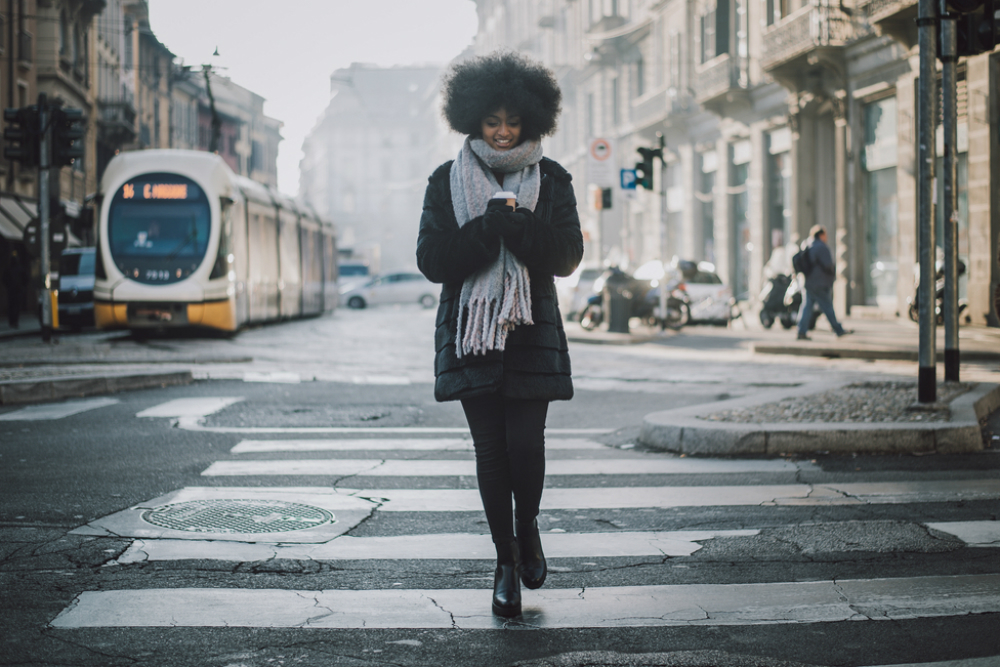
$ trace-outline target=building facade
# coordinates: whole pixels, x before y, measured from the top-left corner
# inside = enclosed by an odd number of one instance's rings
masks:
[[[916,260],[915,95],[918,56],[914,23],[915,0],[573,0],[477,0],[480,23],[474,49],[479,54],[510,47],[547,63],[560,79],[565,98],[560,131],[546,142],[546,152],[574,172],[587,243],[587,261],[638,265],[648,260],[674,257],[710,261],[739,297],[754,302],[768,269],[786,266],[791,244],[800,242],[813,224],[825,225],[837,263],[835,301],[838,311],[858,316],[893,317],[903,313],[913,292]],[[959,254],[969,269],[959,284],[971,322],[997,324],[996,299],[1000,286],[997,119],[1000,53],[964,58],[959,69]],[[639,147],[657,147],[660,134],[665,144],[663,166],[657,164],[654,190],[614,191],[612,209],[595,211],[588,188],[588,149],[598,137],[609,141],[618,168],[633,168]]]
[[[277,183],[277,157],[281,123],[263,114],[264,99],[226,78],[175,64],[175,56],[158,40],[150,26],[147,0],[13,0],[0,5],[0,105],[4,108],[19,108],[36,104],[39,93],[45,93],[49,103],[82,110],[87,120],[84,158],[67,167],[50,170],[51,216],[56,223],[65,223],[71,245],[93,245],[93,217],[87,214],[108,162],[120,151],[170,147],[218,151],[237,173],[274,187]],[[0,157],[0,271],[6,266],[13,254],[27,255],[23,229],[38,216],[38,170]],[[6,311],[6,293],[0,283],[0,316]],[[34,284],[39,281],[37,260],[32,266]],[[34,303],[34,293],[25,295],[25,308]],[[217,119],[218,137],[213,134]]]
[[[331,102],[303,143],[299,197],[323,216],[338,222],[338,247],[352,250],[356,256],[368,261],[374,270],[412,267],[419,220],[428,176],[436,166],[458,153],[442,154],[442,146],[454,143],[441,140],[443,130],[438,95],[441,67],[379,67],[357,63],[331,74]]]

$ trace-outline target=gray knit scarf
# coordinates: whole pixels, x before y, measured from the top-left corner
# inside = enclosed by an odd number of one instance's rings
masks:
[[[495,262],[466,279],[461,290],[455,355],[460,359],[464,354],[483,355],[489,350],[504,350],[507,336],[518,324],[532,325],[529,275],[526,268],[504,245],[501,238],[501,250]],[[540,173],[538,165],[543,153],[540,141],[527,141],[507,151],[497,151],[481,139],[467,138],[450,171],[450,181],[453,207],[460,227],[484,213],[490,199],[496,192],[509,191],[516,194],[517,206],[535,210],[540,190]],[[494,170],[505,175],[502,188],[494,175]]]

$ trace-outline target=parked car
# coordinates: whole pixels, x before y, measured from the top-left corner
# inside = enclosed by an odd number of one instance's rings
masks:
[[[686,271],[682,271],[687,292],[691,301],[690,311],[691,323],[707,323],[725,325],[732,319],[734,300],[731,288],[723,282],[716,272],[714,265],[708,262],[699,262]]]
[[[714,264],[707,262],[695,262],[675,258],[665,268],[659,260],[650,261],[636,269],[634,275],[637,279],[648,280],[656,284],[663,280],[665,273],[681,279],[690,301],[690,323],[728,324],[731,318],[734,302],[731,288],[724,284],[716,272]]]
[[[355,288],[369,282],[372,278],[368,264],[360,262],[343,262],[338,265],[338,288],[341,293]]]
[[[58,313],[59,327],[76,329],[94,325],[94,311],[93,294],[95,279],[95,248],[70,248],[63,251],[59,263]]]
[[[587,304],[588,299],[594,294],[594,282],[601,274],[603,269],[595,266],[585,267],[581,265],[568,277],[557,277],[555,281],[557,292],[559,309],[564,318],[568,320],[577,320],[580,313],[582,313]]]
[[[439,287],[417,272],[395,272],[377,276],[363,284],[347,290],[341,289],[341,303],[351,308],[359,309],[378,304],[393,304],[418,303],[427,308],[436,306]]]

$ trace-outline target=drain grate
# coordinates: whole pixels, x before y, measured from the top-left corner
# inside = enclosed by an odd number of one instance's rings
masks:
[[[282,501],[256,500],[206,500],[177,503],[148,510],[142,514],[142,519],[153,525],[179,531],[209,533],[273,533],[308,529],[335,522],[335,517],[331,512],[317,507]]]

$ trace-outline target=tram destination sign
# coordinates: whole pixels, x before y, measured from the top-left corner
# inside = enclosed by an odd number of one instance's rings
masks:
[[[121,199],[128,201],[157,200],[185,200],[198,199],[201,194],[198,187],[190,187],[189,183],[177,182],[171,182],[167,179],[154,179],[141,177],[127,181],[122,185],[119,191]]]

